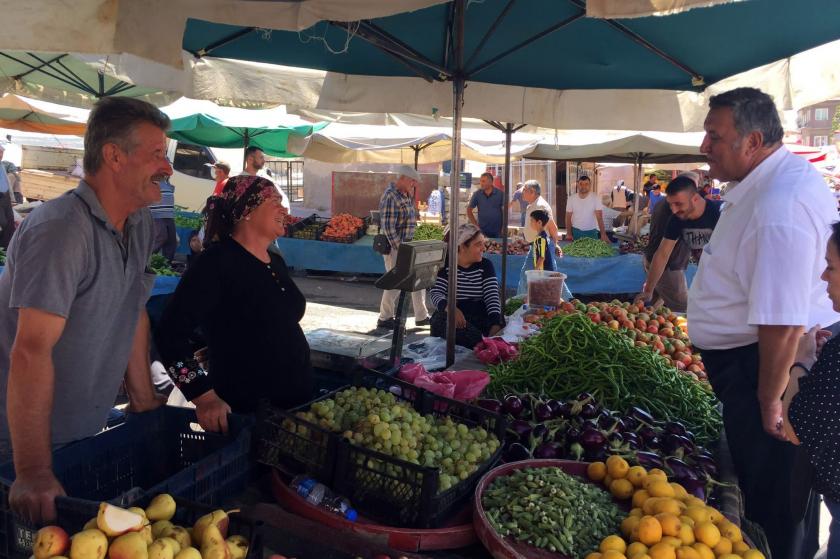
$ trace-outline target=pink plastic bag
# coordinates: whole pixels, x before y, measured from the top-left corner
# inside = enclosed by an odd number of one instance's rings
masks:
[[[490,381],[490,377],[487,372],[474,370],[454,371],[449,371],[431,374],[427,372],[423,366],[418,364],[409,364],[402,367],[398,375],[399,378],[440,396],[463,401],[471,400],[478,397]]]
[[[516,345],[509,343],[498,337],[494,338],[485,337],[474,347],[474,352],[477,358],[484,364],[496,364],[513,359],[518,358],[518,349]]]

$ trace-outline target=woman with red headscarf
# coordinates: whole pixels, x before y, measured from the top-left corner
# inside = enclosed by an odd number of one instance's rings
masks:
[[[304,315],[306,302],[303,295],[291,279],[283,259],[268,247],[284,233],[287,210],[283,207],[281,195],[272,182],[262,177],[243,175],[229,179],[219,195],[208,199],[205,238],[206,249],[184,275],[164,312],[155,334],[156,344],[171,378],[188,400],[195,404],[199,423],[208,431],[227,431],[227,413],[254,413],[260,399],[268,399],[275,407],[290,408],[310,400],[314,391],[308,344],[299,323]],[[207,350],[200,363],[194,353],[205,345]]]

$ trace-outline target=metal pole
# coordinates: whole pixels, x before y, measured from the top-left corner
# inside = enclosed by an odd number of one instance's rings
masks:
[[[449,219],[450,233],[448,261],[449,265],[448,286],[446,368],[454,364],[456,327],[455,320],[456,311],[457,291],[458,246],[457,237],[460,197],[460,186],[462,106],[463,102],[465,81],[463,72],[465,0],[455,0],[453,23],[455,66],[456,70],[453,80],[453,123],[452,146],[452,164],[450,178],[450,214]]]
[[[506,139],[505,154],[505,172],[503,190],[502,242],[501,269],[501,278],[500,295],[503,307],[506,299],[507,261],[508,236],[510,187],[512,180],[512,171],[510,167],[511,151],[511,144],[513,129],[512,123],[507,123],[504,130]]]
[[[243,171],[247,165],[247,160],[246,151],[249,146],[249,131],[246,127],[243,134]]]
[[[634,209],[631,221],[631,231],[634,237],[638,237],[638,222],[639,200],[640,197],[639,188],[641,184],[641,157],[637,156],[634,166]]]

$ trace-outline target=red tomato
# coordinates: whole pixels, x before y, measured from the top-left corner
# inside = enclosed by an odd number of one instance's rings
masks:
[[[658,333],[658,328],[655,326],[650,326],[645,330],[649,333],[656,334]]]

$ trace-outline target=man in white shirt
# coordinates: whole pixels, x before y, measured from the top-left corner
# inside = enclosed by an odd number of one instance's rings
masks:
[[[585,237],[598,238],[605,242],[610,242],[606,235],[603,218],[603,206],[597,195],[591,192],[592,187],[590,177],[583,175],[578,180],[577,193],[570,196],[567,203],[566,215],[567,241]]]
[[[730,183],[717,226],[706,246],[689,293],[688,315],[692,340],[702,353],[712,387],[724,406],[724,422],[728,443],[744,497],[746,517],[763,527],[774,559],[812,556],[815,550],[804,549],[817,528],[801,520],[818,518],[818,512],[804,510],[810,490],[806,476],[796,473],[797,448],[787,442],[782,427],[782,397],[802,332],[817,324],[832,325],[839,319],[826,295],[826,284],[820,278],[831,223],[838,219],[837,208],[817,169],[782,147],[783,129],[771,97],[753,88],[739,88],[711,98],[701,150],[708,158],[711,177]]]

